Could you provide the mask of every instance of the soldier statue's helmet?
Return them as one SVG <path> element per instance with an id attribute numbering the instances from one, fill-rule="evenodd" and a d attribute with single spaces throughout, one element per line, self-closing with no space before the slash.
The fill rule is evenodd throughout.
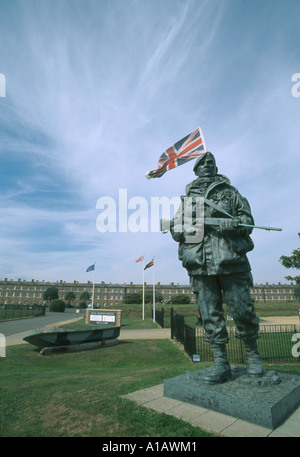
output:
<path id="1" fill-rule="evenodd" d="M 193 170 L 196 174 L 196 171 L 202 160 L 203 160 L 209 156 L 209 157 L 213 159 L 216 169 L 216 174 L 218 170 L 216 165 L 216 161 L 214 155 L 209 151 L 208 151 L 205 153 L 197 159 L 193 168 Z"/>

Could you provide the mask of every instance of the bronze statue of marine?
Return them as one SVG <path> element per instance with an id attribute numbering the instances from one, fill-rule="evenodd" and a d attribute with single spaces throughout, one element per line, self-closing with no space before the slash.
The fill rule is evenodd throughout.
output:
<path id="1" fill-rule="evenodd" d="M 223 312 L 222 303 L 226 303 L 230 314 L 235 321 L 238 337 L 244 341 L 248 376 L 262 376 L 263 370 L 259 355 L 257 344 L 259 322 L 250 295 L 250 289 L 253 283 L 250 265 L 246 254 L 255 247 L 250 236 L 254 223 L 249 203 L 230 182 L 227 177 L 218 173 L 215 157 L 211 152 L 207 152 L 195 161 L 194 172 L 197 178 L 186 186 L 186 195 L 182 197 L 182 203 L 177 212 L 184 219 L 184 198 L 189 197 L 196 201 L 197 197 L 201 197 L 204 204 L 203 214 L 204 226 L 202 239 L 195 242 L 190 242 L 184 224 L 179 228 L 174 222 L 176 215 L 170 225 L 170 231 L 174 240 L 179 243 L 179 258 L 189 274 L 191 287 L 197 298 L 198 309 L 205 330 L 204 339 L 210 343 L 214 358 L 214 364 L 203 380 L 208 383 L 221 383 L 231 378 L 231 370 L 226 353 L 226 345 L 228 338 Z"/>

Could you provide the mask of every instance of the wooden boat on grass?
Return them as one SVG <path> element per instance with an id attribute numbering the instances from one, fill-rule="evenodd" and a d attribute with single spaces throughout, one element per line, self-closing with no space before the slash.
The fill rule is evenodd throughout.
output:
<path id="1" fill-rule="evenodd" d="M 56 329 L 55 331 L 41 332 L 26 336 L 22 339 L 40 348 L 51 347 L 77 345 L 88 343 L 95 343 L 107 340 L 116 339 L 120 334 L 120 327 L 104 327 L 102 328 L 83 330 L 79 330 L 69 331 Z"/>

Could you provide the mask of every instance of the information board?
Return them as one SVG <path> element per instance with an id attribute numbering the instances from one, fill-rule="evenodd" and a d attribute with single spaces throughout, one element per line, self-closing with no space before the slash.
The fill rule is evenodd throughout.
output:
<path id="1" fill-rule="evenodd" d="M 109 313 L 97 311 L 91 311 L 90 314 L 90 322 L 92 323 L 111 324 L 115 324 L 116 320 L 116 313 Z"/>
<path id="2" fill-rule="evenodd" d="M 109 309 L 111 310 L 103 309 L 86 309 L 85 318 L 85 324 L 107 325 L 112 326 L 120 327 L 121 325 L 121 310 Z"/>

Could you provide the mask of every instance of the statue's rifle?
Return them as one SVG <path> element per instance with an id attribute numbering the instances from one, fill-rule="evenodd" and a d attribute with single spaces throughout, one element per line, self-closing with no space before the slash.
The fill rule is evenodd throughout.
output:
<path id="1" fill-rule="evenodd" d="M 221 223 L 221 221 L 234 219 L 234 217 L 222 208 L 210 200 L 204 197 L 204 203 L 209 206 L 228 217 L 226 218 L 216 218 L 204 217 L 203 220 L 205 225 L 212 226 L 219 226 Z M 282 231 L 282 228 L 271 227 L 265 226 L 258 226 L 247 224 L 241 223 L 237 223 L 237 227 L 244 227 L 254 229 L 261 229 L 269 231 Z M 170 229 L 170 223 L 173 223 L 165 219 L 161 219 L 161 231 L 166 234 Z"/>
<path id="2" fill-rule="evenodd" d="M 245 227 L 254 229 L 261 229 L 269 231 L 282 231 L 282 229 L 280 228 L 264 226 L 258 226 L 247 224 L 242 223 L 238 223 L 237 226 L 241 227 Z M 212 201 L 205 198 L 204 197 L 204 202 L 209 206 L 229 217 L 230 219 L 234 219 L 234 217 L 216 204 L 212 202 Z M 225 219 L 223 218 L 205 218 L 205 224 L 208 225 L 220 225 L 221 221 Z"/>
<path id="3" fill-rule="evenodd" d="M 241 223 L 237 223 L 238 228 L 239 227 L 244 227 L 254 229 L 261 229 L 269 231 L 282 231 L 282 228 L 273 227 L 265 226 L 259 226 Z M 204 217 L 203 219 L 204 225 L 211 226 L 220 226 L 221 222 L 225 220 L 231 220 L 233 219 L 225 218 L 216 218 Z M 170 224 L 172 224 L 173 225 L 171 221 L 166 219 L 161 219 L 161 230 L 164 234 L 171 230 L 170 229 Z"/>
<path id="4" fill-rule="evenodd" d="M 237 226 L 240 227 L 245 227 L 255 229 L 261 229 L 269 231 L 282 231 L 282 228 L 271 227 L 265 226 L 259 226 L 241 223 L 237 223 Z M 221 221 L 223 220 L 223 221 L 227 219 L 225 218 L 204 218 L 204 221 L 205 225 L 209 225 L 212 226 L 216 225 L 220 225 Z"/>

